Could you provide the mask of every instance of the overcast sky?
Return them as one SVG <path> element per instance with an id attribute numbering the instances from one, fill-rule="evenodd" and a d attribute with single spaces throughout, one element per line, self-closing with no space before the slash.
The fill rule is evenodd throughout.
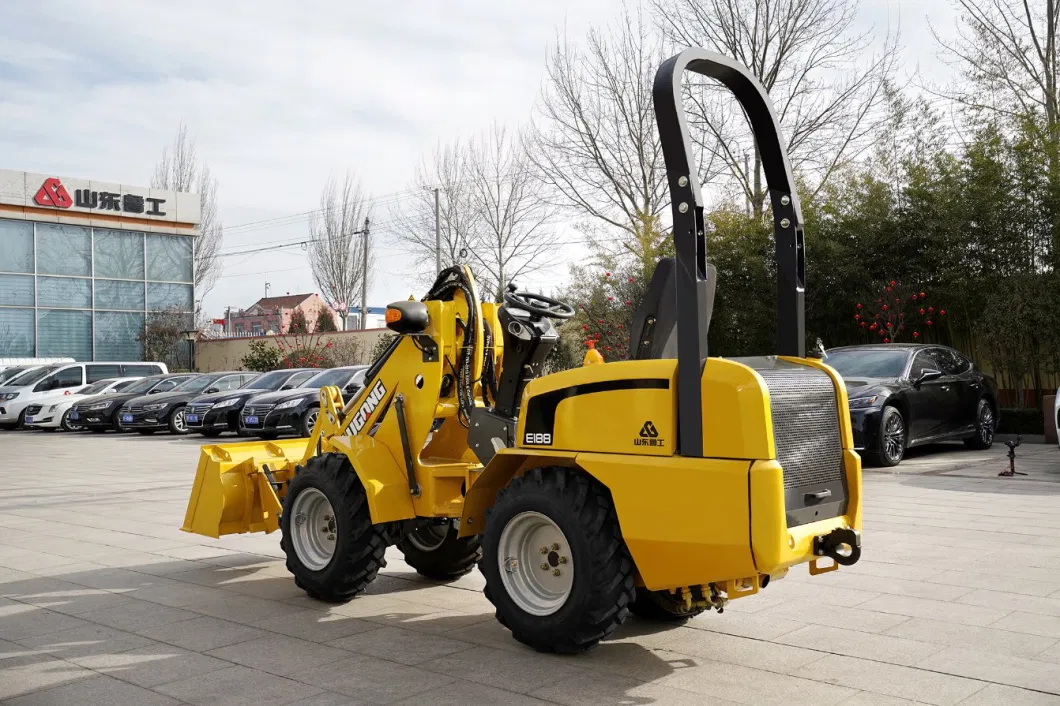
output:
<path id="1" fill-rule="evenodd" d="M 514 126 L 528 117 L 540 87 L 546 46 L 561 32 L 580 38 L 591 23 L 604 23 L 621 11 L 620 0 L 457 0 L 393 3 L 257 0 L 184 0 L 178 3 L 125 0 L 0 0 L 0 167 L 146 186 L 160 152 L 183 121 L 220 183 L 220 212 L 227 229 L 224 251 L 307 238 L 307 212 L 315 208 L 328 174 L 354 168 L 376 201 L 378 267 L 368 303 L 374 306 L 422 292 L 409 275 L 409 257 L 382 235 L 389 210 L 400 203 L 417 162 L 439 142 L 476 133 L 495 119 Z M 247 307 L 263 294 L 267 280 L 274 295 L 316 290 L 301 249 L 225 258 L 225 276 L 203 302 L 206 313 L 219 317 L 225 306 Z M 932 80 L 945 80 L 949 70 L 937 60 L 927 20 L 949 35 L 955 20 L 946 0 L 862 0 L 860 25 L 883 32 L 901 25 L 905 73 L 918 70 Z M 523 284 L 547 290 L 565 281 L 565 265 Z"/>

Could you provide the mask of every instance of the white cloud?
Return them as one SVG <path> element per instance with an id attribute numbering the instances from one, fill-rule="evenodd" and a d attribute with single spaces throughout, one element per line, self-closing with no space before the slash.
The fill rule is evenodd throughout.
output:
<path id="1" fill-rule="evenodd" d="M 590 23 L 606 22 L 619 11 L 619 0 L 417 0 L 401 3 L 255 0 L 183 0 L 177 4 L 134 0 L 53 0 L 5 3 L 0 38 L 0 167 L 146 185 L 155 161 L 181 121 L 188 126 L 220 184 L 221 215 L 228 226 L 311 210 L 329 173 L 353 167 L 369 191 L 378 195 L 404 190 L 417 161 L 440 141 L 475 133 L 496 119 L 512 125 L 527 118 L 540 85 L 546 46 L 565 27 L 571 37 L 581 37 Z M 226 276 L 204 303 L 211 314 L 226 305 L 247 306 L 262 292 L 267 277 L 275 292 L 315 289 L 300 250 L 227 259 Z M 408 296 L 407 259 L 380 236 L 380 262 L 371 304 Z M 866 24 L 894 19 L 900 9 L 904 28 L 913 25 L 919 46 L 912 48 L 913 62 L 932 58 L 921 39 L 923 2 L 866 1 Z M 281 227 L 234 230 L 226 240 L 226 251 L 261 242 L 306 237 L 305 219 Z M 531 283 L 547 287 L 563 278 L 562 268 Z"/>

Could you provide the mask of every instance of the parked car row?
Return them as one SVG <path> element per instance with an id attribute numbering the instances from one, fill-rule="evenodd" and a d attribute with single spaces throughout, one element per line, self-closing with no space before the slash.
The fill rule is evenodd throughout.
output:
<path id="1" fill-rule="evenodd" d="M 55 371 L 46 372 L 43 365 L 36 375 L 25 373 L 15 378 L 10 387 L 0 387 L 0 404 L 11 404 L 8 400 L 19 400 L 19 406 L 0 410 L 0 418 L 13 419 L 7 426 L 46 429 L 85 430 L 96 433 L 133 431 L 146 435 L 162 431 L 180 435 L 195 433 L 211 438 L 227 432 L 270 439 L 286 434 L 309 436 L 319 411 L 319 389 L 325 386 L 339 386 L 345 395 L 356 394 L 363 385 L 365 366 L 350 366 L 324 370 L 314 369 L 279 370 L 261 374 L 243 371 L 208 373 L 165 373 L 139 377 L 108 378 L 78 387 L 52 387 Z M 109 364 L 123 370 L 126 364 Z M 95 364 L 76 364 L 86 368 Z"/>

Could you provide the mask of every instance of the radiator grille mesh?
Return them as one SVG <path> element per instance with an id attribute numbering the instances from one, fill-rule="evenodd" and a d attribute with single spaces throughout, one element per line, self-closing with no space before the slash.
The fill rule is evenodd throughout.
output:
<path id="1" fill-rule="evenodd" d="M 843 479 L 842 455 L 835 389 L 830 377 L 823 371 L 806 366 L 791 365 L 756 371 L 765 379 L 771 400 L 771 413 L 778 460 L 783 469 L 786 489 L 836 481 Z"/>

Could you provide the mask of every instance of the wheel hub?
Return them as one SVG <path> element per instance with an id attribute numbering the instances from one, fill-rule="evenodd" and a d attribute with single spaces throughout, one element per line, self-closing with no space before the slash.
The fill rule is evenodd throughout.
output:
<path id="1" fill-rule="evenodd" d="M 292 508 L 293 518 L 291 543 L 298 558 L 307 568 L 317 571 L 324 569 L 334 556 L 335 550 L 337 525 L 332 507 L 325 494 L 316 488 L 306 488 L 295 498 Z"/>
<path id="2" fill-rule="evenodd" d="M 569 544 L 562 530 L 547 516 L 534 512 L 523 512 L 510 519 L 501 533 L 497 560 L 501 570 L 500 575 L 507 594 L 518 607 L 531 615 L 544 616 L 557 612 L 566 602 L 573 588 L 574 568 Z"/>

